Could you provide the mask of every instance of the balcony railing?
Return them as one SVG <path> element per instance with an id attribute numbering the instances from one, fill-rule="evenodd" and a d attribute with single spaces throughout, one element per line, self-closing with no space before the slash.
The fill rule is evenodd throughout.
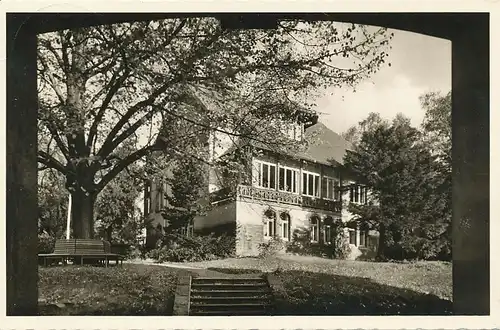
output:
<path id="1" fill-rule="evenodd" d="M 335 212 L 341 212 L 342 204 L 340 201 L 336 201 L 317 198 L 273 190 L 244 185 L 238 185 L 236 192 L 236 197 L 241 198 L 250 199 L 280 203 L 325 210 L 329 210 Z"/>

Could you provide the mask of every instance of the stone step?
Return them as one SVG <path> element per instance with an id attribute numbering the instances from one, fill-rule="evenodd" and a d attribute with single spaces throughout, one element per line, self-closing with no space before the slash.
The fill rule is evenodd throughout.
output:
<path id="1" fill-rule="evenodd" d="M 228 311 L 215 311 L 211 310 L 195 311 L 191 312 L 190 315 L 207 316 L 245 316 L 243 315 L 252 316 L 265 315 L 269 315 L 269 312 L 265 310 L 257 309 L 255 310 L 250 310 Z"/>
<path id="2" fill-rule="evenodd" d="M 191 281 L 191 287 L 194 288 L 207 288 L 220 287 L 218 288 L 227 287 L 251 288 L 258 287 L 267 287 L 267 283 L 192 283 Z"/>
<path id="3" fill-rule="evenodd" d="M 253 296 L 216 296 L 218 297 L 212 296 L 201 296 L 191 295 L 191 299 L 192 301 L 201 302 L 211 302 L 220 301 L 224 302 L 229 301 L 268 301 L 270 297 L 269 295 Z"/>
<path id="4" fill-rule="evenodd" d="M 189 315 L 267 315 L 272 309 L 272 299 L 271 290 L 266 280 L 261 277 L 223 277 L 217 278 L 199 277 L 191 279 L 190 300 Z"/>
<path id="5" fill-rule="evenodd" d="M 190 304 L 191 309 L 192 308 L 198 307 L 209 308 L 224 308 L 233 309 L 242 308 L 253 307 L 266 308 L 264 307 L 271 305 L 267 302 L 258 302 L 250 303 L 246 302 L 242 303 L 211 303 L 199 302 L 195 301 Z"/>
<path id="6" fill-rule="evenodd" d="M 266 283 L 264 279 L 260 277 L 256 277 L 234 278 L 228 278 L 230 277 L 225 278 L 223 277 L 219 278 L 199 277 L 194 277 L 196 278 L 192 278 L 192 283 L 198 283 L 202 284 L 203 283 Z"/>
<path id="7" fill-rule="evenodd" d="M 235 296 L 249 297 L 254 296 L 270 296 L 270 289 L 254 290 L 247 289 L 243 290 L 228 290 L 230 289 L 224 290 L 205 290 L 207 289 L 200 290 L 192 289 L 191 292 L 191 296 L 205 296 L 203 297 L 210 296 L 218 297 Z"/>

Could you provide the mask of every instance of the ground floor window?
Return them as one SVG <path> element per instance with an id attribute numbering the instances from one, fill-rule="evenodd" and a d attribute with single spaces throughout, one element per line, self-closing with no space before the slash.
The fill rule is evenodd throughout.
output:
<path id="1" fill-rule="evenodd" d="M 332 225 L 328 224 L 324 226 L 324 243 L 326 244 L 330 244 L 332 241 L 332 229 L 333 231 Z"/>
<path id="2" fill-rule="evenodd" d="M 349 232 L 349 243 L 353 245 L 356 245 L 356 239 L 357 234 L 356 230 L 352 229 L 350 229 Z"/>
<path id="3" fill-rule="evenodd" d="M 265 214 L 265 219 L 264 224 L 265 222 L 264 231 L 264 236 L 267 237 L 274 237 L 276 234 L 276 213 L 271 210 L 267 210 Z"/>
<path id="4" fill-rule="evenodd" d="M 318 242 L 319 240 L 319 221 L 320 223 L 319 217 L 315 216 L 314 216 L 310 218 L 311 234 L 311 240 L 314 242 Z"/>
<path id="5" fill-rule="evenodd" d="M 281 219 L 281 237 L 285 240 L 289 240 L 290 238 L 290 216 L 288 213 L 284 212 L 283 212 L 280 217 Z"/>
<path id="6" fill-rule="evenodd" d="M 368 247 L 369 239 L 368 231 L 364 230 L 361 230 L 360 233 L 360 245 L 363 246 Z"/>

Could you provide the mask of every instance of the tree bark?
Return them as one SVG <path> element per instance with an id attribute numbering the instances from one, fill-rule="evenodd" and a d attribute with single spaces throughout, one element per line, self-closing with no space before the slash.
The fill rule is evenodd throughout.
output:
<path id="1" fill-rule="evenodd" d="M 379 229 L 379 238 L 377 252 L 377 258 L 380 260 L 384 260 L 385 258 L 385 250 L 386 230 L 384 225 L 382 224 L 380 224 Z"/>
<path id="2" fill-rule="evenodd" d="M 72 220 L 73 238 L 94 238 L 94 205 L 96 198 L 96 194 L 90 194 L 86 195 L 83 191 L 79 190 L 72 192 L 72 211 L 71 209 Z"/>

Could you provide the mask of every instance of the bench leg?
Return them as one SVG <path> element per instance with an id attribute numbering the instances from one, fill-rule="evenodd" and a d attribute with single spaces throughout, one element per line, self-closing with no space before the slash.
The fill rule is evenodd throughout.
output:
<path id="1" fill-rule="evenodd" d="M 108 257 L 105 257 L 105 267 L 107 268 L 109 265 L 109 261 Z"/>
<path id="2" fill-rule="evenodd" d="M 44 267 L 48 266 L 47 265 L 47 258 L 43 257 Z"/>
<path id="3" fill-rule="evenodd" d="M 82 255 L 81 260 L 81 265 L 85 264 L 84 263 L 84 259 Z"/>

